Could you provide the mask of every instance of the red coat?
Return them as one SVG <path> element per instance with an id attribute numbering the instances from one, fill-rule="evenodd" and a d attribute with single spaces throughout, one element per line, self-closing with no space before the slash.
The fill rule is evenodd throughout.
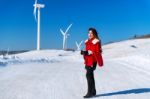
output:
<path id="1" fill-rule="evenodd" d="M 97 62 L 100 67 L 103 66 L 103 59 L 101 53 L 102 51 L 101 46 L 101 42 L 99 40 L 95 38 L 96 39 L 86 40 L 85 43 L 85 50 L 88 51 L 93 52 L 89 55 L 84 55 L 84 58 L 85 62 L 84 62 L 86 66 L 93 66 L 93 63 L 96 62 Z"/>

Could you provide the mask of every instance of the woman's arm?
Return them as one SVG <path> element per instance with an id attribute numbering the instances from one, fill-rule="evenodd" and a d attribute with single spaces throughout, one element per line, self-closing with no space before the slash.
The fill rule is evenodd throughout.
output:
<path id="1" fill-rule="evenodd" d="M 103 60 L 101 54 L 102 53 L 101 44 L 102 43 L 98 42 L 95 44 L 95 52 L 94 50 L 93 54 L 97 61 L 99 66 L 103 66 Z"/>
<path id="2" fill-rule="evenodd" d="M 101 54 L 102 50 L 101 47 L 101 43 L 99 42 L 98 41 L 95 45 L 95 53 L 97 54 Z"/>

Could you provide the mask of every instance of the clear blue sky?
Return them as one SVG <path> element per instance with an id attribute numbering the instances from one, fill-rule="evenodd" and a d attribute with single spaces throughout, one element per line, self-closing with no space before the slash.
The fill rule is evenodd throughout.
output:
<path id="1" fill-rule="evenodd" d="M 62 36 L 59 30 L 61 27 L 64 31 L 70 23 L 74 24 L 69 32 L 70 34 L 68 48 L 75 48 L 75 41 L 79 41 L 78 42 L 87 38 L 87 31 L 89 27 L 95 27 L 98 31 L 103 43 L 125 39 L 131 37 L 135 34 L 141 35 L 145 34 L 150 33 L 150 0 L 39 0 L 39 2 L 45 4 L 45 8 L 41 10 L 41 45 L 42 49 L 57 48 L 62 48 Z M 36 23 L 34 19 L 33 12 L 33 8 L 34 0 L 0 0 L 0 50 L 8 49 L 8 47 L 12 50 L 21 50 L 26 49 L 30 50 L 36 48 Z"/>

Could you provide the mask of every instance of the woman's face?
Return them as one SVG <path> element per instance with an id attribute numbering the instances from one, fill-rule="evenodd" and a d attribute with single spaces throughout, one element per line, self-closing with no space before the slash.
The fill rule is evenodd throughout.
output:
<path id="1" fill-rule="evenodd" d="M 93 32 L 91 31 L 89 31 L 88 35 L 89 39 L 93 39 L 94 37 Z"/>

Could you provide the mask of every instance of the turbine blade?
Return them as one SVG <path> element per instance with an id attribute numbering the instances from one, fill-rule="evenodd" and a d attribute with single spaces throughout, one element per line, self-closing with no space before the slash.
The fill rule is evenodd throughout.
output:
<path id="1" fill-rule="evenodd" d="M 82 40 L 79 45 L 80 47 L 83 42 Z"/>
<path id="2" fill-rule="evenodd" d="M 37 0 L 35 0 L 34 8 L 34 12 L 33 13 L 36 21 L 36 17 L 37 5 L 36 7 L 37 3 Z"/>
<path id="3" fill-rule="evenodd" d="M 62 35 L 66 35 L 65 34 L 61 28 L 60 31 L 62 34 Z"/>
<path id="4" fill-rule="evenodd" d="M 35 4 L 34 11 L 34 15 L 36 21 L 36 6 Z"/>
<path id="5" fill-rule="evenodd" d="M 37 4 L 37 0 L 35 0 L 35 4 Z"/>
<path id="6" fill-rule="evenodd" d="M 72 25 L 71 23 L 66 30 L 65 33 L 67 33 L 71 27 Z"/>
<path id="7" fill-rule="evenodd" d="M 78 43 L 76 41 L 76 45 L 78 48 Z"/>

